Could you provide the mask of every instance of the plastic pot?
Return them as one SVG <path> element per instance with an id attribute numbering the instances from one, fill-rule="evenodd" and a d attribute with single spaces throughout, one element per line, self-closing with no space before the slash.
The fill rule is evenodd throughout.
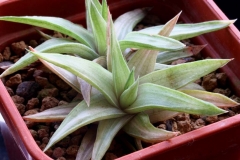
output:
<path id="1" fill-rule="evenodd" d="M 183 159 L 187 160 L 198 159 L 239 159 L 240 143 L 240 115 L 238 115 L 207 126 L 160 143 L 156 144 L 144 149 L 122 157 L 118 160 L 149 159 Z M 201 22 L 209 20 L 224 19 L 228 19 L 212 0 L 196 0 L 192 1 L 186 0 L 130 0 L 107 0 L 114 18 L 115 17 L 132 9 L 143 7 L 155 7 L 151 10 L 164 22 L 168 21 L 182 10 L 181 21 L 186 22 Z M 203 52 L 204 56 L 209 56 L 215 58 L 233 58 L 235 59 L 222 69 L 228 76 L 231 84 L 231 87 L 237 95 L 240 95 L 240 87 L 239 89 L 240 79 L 240 33 L 233 24 L 230 27 L 216 32 L 206 34 L 193 39 L 193 44 L 208 44 Z M 0 16 L 13 15 L 37 15 L 56 16 L 66 18 L 78 23 L 85 24 L 85 6 L 84 1 L 74 0 L 70 1 L 66 0 L 30 0 L 0 0 Z M 35 159 L 42 159 L 46 160 L 50 158 L 41 151 L 33 139 L 7 91 L 0 81 L 0 110 L 14 138 L 17 143 L 25 146 L 27 152 Z M 12 42 L 20 40 L 25 40 L 34 35 L 35 31 L 31 26 L 0 21 L 0 50 L 3 50 L 6 46 Z"/>

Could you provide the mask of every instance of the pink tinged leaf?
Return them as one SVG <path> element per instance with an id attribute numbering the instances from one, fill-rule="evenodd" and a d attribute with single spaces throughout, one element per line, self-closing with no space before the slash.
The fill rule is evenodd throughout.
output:
<path id="1" fill-rule="evenodd" d="M 167 36 L 168 37 L 176 24 L 181 13 L 182 12 L 179 13 L 173 18 L 165 24 L 158 34 L 163 36 Z"/>
<path id="2" fill-rule="evenodd" d="M 223 95 L 218 93 L 214 93 L 205 91 L 195 90 L 181 90 L 181 92 L 182 92 L 189 95 L 194 97 L 211 103 L 221 108 L 232 107 L 239 105 L 240 104 L 231 99 Z"/>
<path id="3" fill-rule="evenodd" d="M 152 143 L 164 141 L 176 136 L 180 133 L 178 132 L 171 132 L 161 129 L 154 127 L 151 123 L 149 118 L 147 114 L 141 113 L 139 114 L 138 114 L 129 122 L 123 128 L 126 133 L 134 137 L 142 140 L 143 141 Z"/>
<path id="4" fill-rule="evenodd" d="M 119 131 L 133 116 L 134 115 L 128 115 L 118 118 L 116 118 L 104 120 L 99 122 L 99 126 L 98 127 L 96 140 L 94 144 L 93 154 L 92 155 L 92 159 L 97 160 L 101 160 L 104 155 L 108 149 L 112 141 L 115 136 Z"/>
<path id="5" fill-rule="evenodd" d="M 148 114 L 151 123 L 156 123 L 158 122 L 167 120 L 172 118 L 178 115 L 179 114 L 181 113 L 179 112 L 177 112 L 165 110 L 155 109 L 151 109 L 153 110 L 148 110 L 144 112 L 147 114 Z"/>
<path id="6" fill-rule="evenodd" d="M 168 64 L 175 60 L 182 58 L 189 57 L 195 55 L 196 55 L 207 45 L 194 45 L 192 46 L 188 46 L 180 50 L 172 51 L 167 51 L 158 53 L 157 59 L 156 61 L 157 63 L 161 63 Z"/>
<path id="7" fill-rule="evenodd" d="M 203 45 L 193 45 L 186 47 L 189 49 L 189 53 L 192 53 L 192 55 L 197 55 L 201 50 L 207 46 L 207 44 Z"/>
<path id="8" fill-rule="evenodd" d="M 109 11 L 108 17 L 107 28 L 107 38 L 108 54 L 111 54 L 111 60 L 112 70 L 113 82 L 116 96 L 118 99 L 124 90 L 125 85 L 128 79 L 130 72 L 129 67 L 128 69 L 127 63 L 121 51 L 119 43 L 117 39 L 114 31 L 114 27 L 112 22 L 112 18 Z"/>
<path id="9" fill-rule="evenodd" d="M 82 95 L 84 99 L 88 106 L 90 106 L 90 102 L 91 92 L 92 86 L 88 83 L 82 79 L 78 77 L 77 78 L 80 85 Z"/>
<path id="10" fill-rule="evenodd" d="M 111 31 L 110 27 L 111 29 L 110 16 L 111 16 L 108 8 L 108 13 L 107 28 L 107 55 L 106 53 L 107 57 L 107 68 L 111 73 L 112 69 L 112 65 L 111 58 L 112 60 L 111 55 Z"/>
<path id="11" fill-rule="evenodd" d="M 13 65 L 13 62 L 7 61 L 3 61 L 5 62 L 0 62 L 0 71 L 4 71 L 5 70 Z"/>
<path id="12" fill-rule="evenodd" d="M 128 65 L 130 69 L 133 69 L 135 66 L 135 79 L 137 79 L 137 77 L 141 77 L 148 74 L 149 73 L 153 72 L 155 68 L 155 66 L 157 55 L 159 51 L 151 50 L 139 49 L 141 50 L 136 51 L 133 56 L 128 62 Z"/>
<path id="13" fill-rule="evenodd" d="M 56 107 L 45 110 L 39 113 L 34 114 L 26 116 L 23 117 L 24 120 L 27 120 L 33 122 L 51 122 L 62 121 L 79 102 L 79 101 L 77 102 L 72 102 L 66 105 L 63 105 Z"/>
<path id="14" fill-rule="evenodd" d="M 92 126 L 86 133 L 83 138 L 77 154 L 76 159 L 83 160 L 90 160 L 91 158 L 92 153 L 95 140 L 96 136 L 97 128 L 98 127 Z"/>
<path id="15" fill-rule="evenodd" d="M 138 150 L 144 149 L 143 148 L 142 143 L 140 139 L 138 138 L 134 138 L 135 145 L 137 149 Z"/>

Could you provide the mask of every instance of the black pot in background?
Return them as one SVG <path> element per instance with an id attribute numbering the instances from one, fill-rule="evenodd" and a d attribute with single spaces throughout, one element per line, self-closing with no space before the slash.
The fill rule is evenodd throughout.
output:
<path id="1" fill-rule="evenodd" d="M 229 1 L 223 0 L 214 0 L 214 1 L 219 7 L 226 15 L 229 19 L 238 19 L 234 24 L 238 29 L 239 31 L 240 29 L 240 8 L 239 1 L 237 0 L 227 0 Z"/>

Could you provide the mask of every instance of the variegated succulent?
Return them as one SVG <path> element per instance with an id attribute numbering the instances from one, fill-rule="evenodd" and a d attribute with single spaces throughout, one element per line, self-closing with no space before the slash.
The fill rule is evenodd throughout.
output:
<path id="1" fill-rule="evenodd" d="M 56 107 L 34 115 L 25 116 L 24 119 L 41 122 L 64 120 L 51 138 L 44 151 L 45 151 L 69 134 L 86 125 L 96 122 L 98 123 L 97 133 L 89 131 L 83 139 L 76 159 L 101 159 L 104 155 L 118 131 L 122 129 L 128 134 L 135 138 L 137 147 L 141 149 L 141 141 L 152 142 L 158 142 L 166 140 L 177 135 L 179 132 L 172 132 L 154 127 L 153 123 L 166 120 L 180 113 L 187 113 L 201 115 L 218 115 L 226 112 L 222 107 L 231 107 L 237 105 L 236 102 L 222 95 L 205 91 L 199 86 L 193 82 L 203 76 L 212 72 L 228 63 L 231 59 L 209 59 L 176 65 L 168 65 L 168 62 L 182 57 L 191 56 L 195 52 L 189 52 L 189 48 L 179 41 L 205 33 L 221 29 L 233 23 L 233 21 L 214 21 L 192 24 L 176 24 L 179 14 L 164 25 L 151 27 L 138 31 L 132 31 L 133 27 L 145 16 L 146 12 L 144 9 L 137 9 L 126 13 L 122 15 L 113 22 L 107 6 L 106 0 L 102 0 L 102 4 L 97 0 L 86 0 L 86 8 L 87 30 L 64 19 L 53 17 L 39 17 L 35 16 L 31 17 L 0 17 L 1 20 L 24 23 L 46 28 L 60 32 L 73 38 L 74 40 L 51 38 L 37 47 L 31 50 L 11 67 L 4 72 L 1 77 L 8 75 L 22 68 L 39 59 L 45 65 L 75 89 L 83 95 L 84 100 L 80 102 L 73 102 L 67 105 Z M 94 134 L 96 134 L 96 140 L 91 140 Z M 134 52 L 128 50 L 134 48 Z"/>

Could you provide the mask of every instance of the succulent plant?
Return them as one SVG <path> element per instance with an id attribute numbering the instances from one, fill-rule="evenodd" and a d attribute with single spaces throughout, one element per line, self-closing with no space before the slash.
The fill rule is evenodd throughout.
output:
<path id="1" fill-rule="evenodd" d="M 80 128 L 91 123 L 98 122 L 97 133 L 90 131 L 83 139 L 76 159 L 102 159 L 112 140 L 121 129 L 136 139 L 139 148 L 141 148 L 140 141 L 153 142 L 158 142 L 163 141 L 178 135 L 178 132 L 172 132 L 154 127 L 152 123 L 166 120 L 180 113 L 187 113 L 201 115 L 218 115 L 228 112 L 220 108 L 236 106 L 236 102 L 222 95 L 200 90 L 198 85 L 191 83 L 203 76 L 212 72 L 228 63 L 231 59 L 209 59 L 176 65 L 167 65 L 168 62 L 176 58 L 188 56 L 195 53 L 187 52 L 189 48 L 179 41 L 223 28 L 233 23 L 233 21 L 214 21 L 192 24 L 176 24 L 179 14 L 164 25 L 151 27 L 138 31 L 132 31 L 133 27 L 146 15 L 146 9 L 138 9 L 126 13 L 122 15 L 113 22 L 105 0 L 100 4 L 98 0 L 86 0 L 86 8 L 87 30 L 64 19 L 53 17 L 0 17 L 1 20 L 24 23 L 38 26 L 54 30 L 70 36 L 73 40 L 51 38 L 45 42 L 34 49 L 30 47 L 29 52 L 1 75 L 2 77 L 12 73 L 22 68 L 39 59 L 45 65 L 75 89 L 83 94 L 84 100 L 80 102 L 73 102 L 68 105 L 53 108 L 34 115 L 25 116 L 24 119 L 41 122 L 63 120 L 57 131 L 52 136 L 44 151 L 48 150 L 52 146 L 71 133 Z M 96 134 L 95 141 L 88 140 L 95 135 Z M 134 52 L 128 50 L 128 48 L 134 49 Z"/>

